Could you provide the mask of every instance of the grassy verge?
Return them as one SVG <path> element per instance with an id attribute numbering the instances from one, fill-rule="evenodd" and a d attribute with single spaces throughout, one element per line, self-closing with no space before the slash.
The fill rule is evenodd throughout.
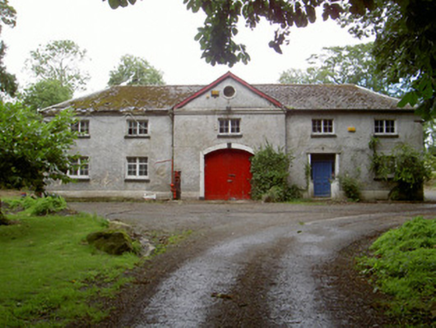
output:
<path id="1" fill-rule="evenodd" d="M 376 240 L 370 249 L 373 255 L 359 258 L 358 263 L 359 269 L 365 274 L 369 276 L 376 289 L 380 289 L 384 293 L 392 296 L 388 304 L 384 304 L 388 310 L 388 314 L 398 320 L 398 326 L 436 327 L 436 219 L 428 220 L 417 217 L 398 228 L 389 231 Z"/>
<path id="2" fill-rule="evenodd" d="M 113 297 L 115 293 L 128 280 L 122 275 L 126 270 L 132 269 L 139 260 L 137 256 L 129 253 L 121 256 L 112 256 L 98 251 L 84 242 L 86 234 L 103 229 L 107 223 L 98 217 L 87 215 L 61 216 L 34 216 L 28 213 L 21 212 L 14 215 L 9 215 L 8 218 L 18 223 L 0 227 L 0 327 L 62 327 L 79 319 L 85 319 L 90 323 L 99 321 L 109 313 L 99 301 L 107 297 Z"/>

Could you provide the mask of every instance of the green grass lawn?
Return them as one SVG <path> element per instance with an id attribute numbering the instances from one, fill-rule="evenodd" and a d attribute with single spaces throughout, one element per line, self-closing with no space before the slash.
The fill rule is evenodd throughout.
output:
<path id="1" fill-rule="evenodd" d="M 121 256 L 113 256 L 96 250 L 84 241 L 87 234 L 94 231 L 103 230 L 107 224 L 104 220 L 94 216 L 86 215 L 62 216 L 31 216 L 22 212 L 7 217 L 18 222 L 16 224 L 0 227 L 0 327 L 62 327 L 76 320 L 85 318 L 91 322 L 97 322 L 107 315 L 97 300 L 115 295 L 117 289 L 128 280 L 122 275 L 126 270 L 131 269 L 139 262 L 138 256 L 128 253 Z"/>
<path id="2" fill-rule="evenodd" d="M 436 219 L 428 220 L 421 217 L 417 217 L 396 229 L 392 229 L 377 239 L 371 247 L 372 254 L 358 259 L 359 269 L 365 274 L 369 276 L 376 288 L 393 297 L 384 305 L 390 315 L 398 321 L 398 326 L 405 327 L 436 327 Z"/>

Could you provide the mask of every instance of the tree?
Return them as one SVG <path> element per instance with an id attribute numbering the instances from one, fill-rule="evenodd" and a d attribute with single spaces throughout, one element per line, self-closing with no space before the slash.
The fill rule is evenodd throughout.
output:
<path id="1" fill-rule="evenodd" d="M 3 61 L 7 47 L 1 39 L 0 42 L 0 91 L 9 95 L 14 96 L 17 90 L 18 86 L 15 75 L 8 73 Z M 15 9 L 8 4 L 8 0 L 0 0 L 0 21 L 1 19 L 0 28 L 0 34 L 4 25 L 11 27 L 15 27 L 16 23 L 16 13 Z"/>
<path id="2" fill-rule="evenodd" d="M 79 65 L 86 59 L 86 50 L 81 50 L 76 43 L 70 40 L 61 40 L 57 41 L 53 41 L 44 46 L 40 45 L 36 50 L 30 52 L 30 59 L 27 60 L 27 65 L 34 74 L 37 79 L 41 81 L 54 80 L 59 80 L 61 87 L 68 87 L 73 92 L 77 90 L 83 89 L 89 79 L 88 74 L 81 69 Z"/>
<path id="3" fill-rule="evenodd" d="M 392 83 L 402 82 L 410 86 L 410 90 L 403 98 L 399 105 L 419 105 L 416 112 L 426 119 L 436 116 L 436 49 L 434 42 L 436 35 L 436 22 L 433 17 L 436 10 L 436 2 L 428 0 L 411 0 L 407 1 L 393 0 L 387 1 L 375 0 L 375 10 L 365 12 L 365 15 L 360 16 L 353 14 L 347 14 L 342 17 L 342 24 L 350 27 L 350 32 L 360 37 L 370 34 L 376 35 L 376 40 L 374 46 L 374 54 L 377 61 L 377 69 Z"/>
<path id="4" fill-rule="evenodd" d="M 317 17 L 316 8 L 323 5 L 322 17 L 325 21 L 329 18 L 337 19 L 341 13 L 345 11 L 345 5 L 335 0 L 289 0 L 222 0 L 218 1 L 202 0 L 183 0 L 189 10 L 195 13 L 201 10 L 206 14 L 204 26 L 199 28 L 195 38 L 200 44 L 203 51 L 202 57 L 210 64 L 225 64 L 232 66 L 238 62 L 246 63 L 251 59 L 244 44 L 237 44 L 234 39 L 238 33 L 238 28 L 237 24 L 240 18 L 244 19 L 247 27 L 254 29 L 261 19 L 265 19 L 272 24 L 278 27 L 274 34 L 274 38 L 268 45 L 277 52 L 281 53 L 281 46 L 287 43 L 287 38 L 290 33 L 290 28 L 294 26 L 299 27 L 305 27 L 310 23 L 314 23 Z M 374 0 L 349 0 L 352 5 L 347 9 L 353 12 L 364 13 L 365 8 L 372 6 Z M 137 0 L 108 0 L 110 7 L 114 9 L 135 4 Z"/>
<path id="5" fill-rule="evenodd" d="M 433 16 L 436 11 L 436 1 L 428 0 L 350 0 L 346 1 L 328 0 L 224 0 L 217 1 L 203 0 L 183 0 L 189 11 L 197 12 L 201 9 L 206 15 L 204 26 L 199 28 L 195 38 L 200 44 L 205 60 L 213 65 L 224 64 L 231 66 L 238 62 L 246 63 L 251 59 L 244 44 L 237 44 L 234 39 L 238 33 L 238 22 L 240 18 L 245 20 L 246 25 L 253 30 L 262 18 L 278 27 L 269 46 L 281 54 L 281 45 L 287 44 L 291 26 L 304 27 L 316 21 L 317 15 L 316 8 L 323 6 L 321 15 L 324 20 L 330 19 L 339 20 L 360 35 L 364 35 L 362 28 L 370 28 L 371 33 L 376 35 L 376 50 L 375 55 L 378 69 L 393 83 L 405 81 L 411 84 L 411 89 L 403 98 L 400 105 L 419 104 L 418 112 L 425 118 L 436 115 L 436 48 L 434 44 L 436 32 L 436 21 Z M 135 4 L 136 0 L 107 0 L 112 8 L 124 7 Z"/>
<path id="6" fill-rule="evenodd" d="M 164 83 L 162 73 L 149 64 L 147 60 L 131 55 L 125 55 L 121 57 L 118 67 L 110 72 L 110 78 L 108 82 L 108 86 L 121 85 L 121 84 L 128 85 L 163 85 Z"/>
<path id="7" fill-rule="evenodd" d="M 71 131 L 70 126 L 74 121 L 72 111 L 62 111 L 46 123 L 42 116 L 19 103 L 0 103 L 0 188 L 21 188 L 26 187 L 34 189 L 38 193 L 43 192 L 47 179 L 60 180 L 65 183 L 71 181 L 67 173 L 71 160 L 77 158 L 77 156 L 68 155 L 68 151 L 73 144 L 78 134 Z"/>
<path id="8" fill-rule="evenodd" d="M 304 71 L 297 69 L 291 69 L 283 72 L 278 80 L 282 83 L 332 84 L 355 84 L 372 90 L 378 92 L 392 96 L 401 96 L 403 90 L 398 86 L 389 84 L 385 78 L 376 70 L 376 61 L 372 53 L 373 47 L 373 43 L 368 43 L 342 47 L 330 47 L 324 48 L 320 54 L 313 54 L 306 60 L 311 66 Z"/>
<path id="9" fill-rule="evenodd" d="M 320 67 L 309 67 L 305 70 L 295 68 L 291 68 L 287 70 L 282 72 L 279 79 L 279 82 L 285 84 L 328 84 L 332 83 L 329 76 L 333 74 L 331 71 L 321 69 Z"/>
<path id="10" fill-rule="evenodd" d="M 61 85 L 60 81 L 56 80 L 42 80 L 32 85 L 24 91 L 24 96 L 23 103 L 27 106 L 34 111 L 48 107 L 52 105 L 60 103 L 69 99 L 73 96 L 72 90 L 69 87 Z"/>

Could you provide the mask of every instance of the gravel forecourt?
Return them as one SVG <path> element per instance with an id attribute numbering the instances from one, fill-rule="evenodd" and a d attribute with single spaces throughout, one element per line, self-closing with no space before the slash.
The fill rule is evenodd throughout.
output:
<path id="1" fill-rule="evenodd" d="M 70 203 L 70 207 L 76 210 L 100 215 L 110 220 L 119 220 L 133 226 L 136 232 L 140 234 L 157 231 L 169 234 L 189 230 L 193 232 L 187 239 L 157 256 L 135 271 L 136 282 L 125 288 L 119 297 L 110 304 L 114 309 L 109 318 L 98 327 L 326 327 L 377 327 L 393 323 L 384 314 L 380 302 L 384 296 L 373 292 L 372 288 L 353 268 L 353 256 L 365 251 L 372 241 L 384 231 L 398 226 L 407 220 L 419 215 L 429 218 L 436 217 L 436 203 L 335 203 L 279 204 L 252 202 L 171 201 L 151 203 L 130 202 Z"/>

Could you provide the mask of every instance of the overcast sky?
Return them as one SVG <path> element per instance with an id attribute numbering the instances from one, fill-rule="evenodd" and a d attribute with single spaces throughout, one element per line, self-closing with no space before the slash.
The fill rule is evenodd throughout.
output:
<path id="1" fill-rule="evenodd" d="M 282 71 L 291 68 L 303 68 L 307 65 L 305 59 L 314 53 L 318 53 L 322 47 L 341 46 L 363 42 L 350 36 L 346 30 L 342 29 L 334 22 L 323 22 L 320 17 L 317 23 L 307 28 L 293 29 L 290 36 L 290 45 L 283 47 L 283 55 L 276 54 L 267 44 L 273 37 L 274 28 L 265 22 L 253 31 L 244 29 L 238 34 L 239 40 L 246 44 L 252 59 L 248 65 L 238 64 L 231 69 L 226 66 L 211 66 L 201 59 L 200 45 L 194 39 L 198 27 L 202 25 L 204 17 L 201 13 L 195 14 L 186 10 L 182 0 L 143 0 L 128 8 L 110 9 L 108 3 L 101 0 L 10 0 L 9 4 L 17 10 L 17 26 L 12 29 L 5 27 L 1 35 L 8 47 L 5 63 L 10 72 L 16 74 L 22 87 L 29 81 L 28 74 L 23 68 L 30 51 L 53 40 L 74 40 L 81 48 L 86 49 L 90 60 L 86 68 L 91 76 L 87 92 L 97 91 L 105 88 L 109 78 L 109 71 L 116 67 L 122 55 L 130 54 L 144 58 L 153 66 L 163 72 L 164 81 L 168 84 L 206 84 L 212 82 L 229 70 L 249 83 L 276 83 Z"/>

